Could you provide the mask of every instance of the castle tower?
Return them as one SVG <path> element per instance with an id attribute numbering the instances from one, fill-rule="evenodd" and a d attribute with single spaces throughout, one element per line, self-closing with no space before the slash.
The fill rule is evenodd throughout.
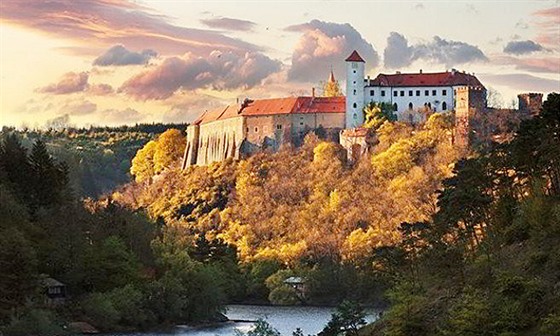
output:
<path id="1" fill-rule="evenodd" d="M 470 140 L 470 134 L 473 127 L 473 119 L 477 113 L 485 112 L 486 106 L 486 90 L 481 87 L 466 86 L 457 88 L 455 97 L 456 101 L 455 106 L 455 126 L 456 131 L 455 138 L 455 142 L 459 147 L 464 148 L 468 147 Z"/>
<path id="2" fill-rule="evenodd" d="M 528 115 L 533 116 L 538 115 L 542 107 L 542 103 L 543 93 L 524 93 L 518 95 L 518 100 L 519 104 L 518 107 L 519 111 Z"/>
<path id="3" fill-rule="evenodd" d="M 347 129 L 361 127 L 364 122 L 363 107 L 364 109 L 364 82 L 365 62 L 355 49 L 346 60 L 346 67 L 347 71 L 346 78 L 346 105 L 345 128 Z"/>

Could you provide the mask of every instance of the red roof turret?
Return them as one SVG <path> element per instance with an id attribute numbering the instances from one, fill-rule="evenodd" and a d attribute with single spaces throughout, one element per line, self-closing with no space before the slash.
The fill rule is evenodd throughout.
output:
<path id="1" fill-rule="evenodd" d="M 345 61 L 348 62 L 361 62 L 365 63 L 365 62 L 361 56 L 360 56 L 356 50 L 354 50 L 351 54 Z"/>

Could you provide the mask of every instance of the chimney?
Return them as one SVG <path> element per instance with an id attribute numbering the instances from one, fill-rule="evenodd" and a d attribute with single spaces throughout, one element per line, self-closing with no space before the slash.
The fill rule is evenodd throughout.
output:
<path id="1" fill-rule="evenodd" d="M 422 68 L 421 70 L 420 68 L 419 73 L 422 74 L 423 72 Z"/>
<path id="2" fill-rule="evenodd" d="M 313 99 L 315 96 L 315 87 L 312 87 L 312 92 L 311 90 L 312 94 Z"/>
<path id="3" fill-rule="evenodd" d="M 396 71 L 396 74 L 401 74 L 401 71 Z"/>

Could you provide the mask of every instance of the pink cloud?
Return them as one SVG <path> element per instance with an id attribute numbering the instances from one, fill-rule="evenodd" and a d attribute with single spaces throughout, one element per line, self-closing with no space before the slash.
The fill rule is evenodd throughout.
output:
<path id="1" fill-rule="evenodd" d="M 377 65 L 379 58 L 377 53 L 371 44 L 364 39 L 358 31 L 349 24 L 343 24 L 314 20 L 308 23 L 287 27 L 287 31 L 303 33 L 298 42 L 292 54 L 292 65 L 288 72 L 288 79 L 301 82 L 315 82 L 326 79 L 331 68 L 332 67 L 336 73 L 340 74 L 344 73 L 344 60 L 355 48 L 366 61 L 366 65 L 369 67 Z"/>
<path id="2" fill-rule="evenodd" d="M 114 92 L 113 88 L 107 84 L 95 84 L 91 85 L 88 83 L 89 79 L 89 72 L 68 72 L 61 76 L 58 82 L 50 84 L 37 90 L 37 92 L 57 95 L 72 94 L 72 93 L 85 92 L 95 95 L 107 95 Z"/>
<path id="3" fill-rule="evenodd" d="M 551 8 L 540 10 L 533 13 L 532 14 L 536 21 L 535 26 L 539 29 L 539 33 L 535 40 L 539 43 L 558 50 L 558 41 L 560 41 L 560 6 Z"/>
<path id="4" fill-rule="evenodd" d="M 126 81 L 119 90 L 137 99 L 143 100 L 152 99 L 165 99 L 171 96 L 178 90 L 193 90 L 201 88 L 210 88 L 218 90 L 229 90 L 239 88 L 250 88 L 261 83 L 266 77 L 280 69 L 280 63 L 269 58 L 259 53 L 248 52 L 241 56 L 231 52 L 225 53 L 218 51 L 213 51 L 205 58 L 188 53 L 181 57 L 171 57 L 164 60 L 161 64 Z"/>
<path id="5" fill-rule="evenodd" d="M 84 49 L 89 55 L 93 46 L 100 48 L 121 43 L 126 40 L 127 46 L 134 49 L 141 50 L 147 46 L 165 54 L 182 54 L 188 51 L 197 54 L 207 54 L 213 50 L 232 51 L 239 53 L 261 50 L 257 46 L 240 40 L 228 37 L 218 32 L 207 30 L 180 27 L 169 23 L 167 17 L 154 14 L 147 8 L 126 0 L 52 0 L 48 1 L 26 0 L 1 0 L 0 5 L 0 19 L 5 22 L 37 30 L 61 38 L 70 38 L 89 48 Z M 73 48 L 72 52 L 81 52 L 80 46 Z"/>
<path id="6" fill-rule="evenodd" d="M 85 91 L 88 86 L 88 80 L 89 74 L 86 72 L 74 73 L 76 72 L 68 72 L 62 76 L 58 82 L 39 89 L 38 91 L 42 93 L 59 94 L 68 94 L 72 93 Z"/>

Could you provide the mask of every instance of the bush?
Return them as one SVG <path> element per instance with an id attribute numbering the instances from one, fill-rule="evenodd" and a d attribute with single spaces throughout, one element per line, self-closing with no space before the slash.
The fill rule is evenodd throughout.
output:
<path id="1" fill-rule="evenodd" d="M 44 336 L 55 335 L 61 335 L 68 334 L 56 320 L 56 316 L 52 312 L 38 309 L 33 309 L 26 312 L 22 315 L 14 318 L 12 320 L 6 327 L 0 328 L 0 334 L 4 334 L 7 336 L 17 336 L 40 335 Z"/>
<path id="2" fill-rule="evenodd" d="M 560 315 L 558 314 L 552 314 L 547 317 L 543 319 L 541 324 L 540 331 L 541 332 L 543 336 L 560 336 Z"/>
<path id="3" fill-rule="evenodd" d="M 282 285 L 273 289 L 270 293 L 268 298 L 271 303 L 275 305 L 296 305 L 302 303 L 295 289 L 287 285 Z"/>

